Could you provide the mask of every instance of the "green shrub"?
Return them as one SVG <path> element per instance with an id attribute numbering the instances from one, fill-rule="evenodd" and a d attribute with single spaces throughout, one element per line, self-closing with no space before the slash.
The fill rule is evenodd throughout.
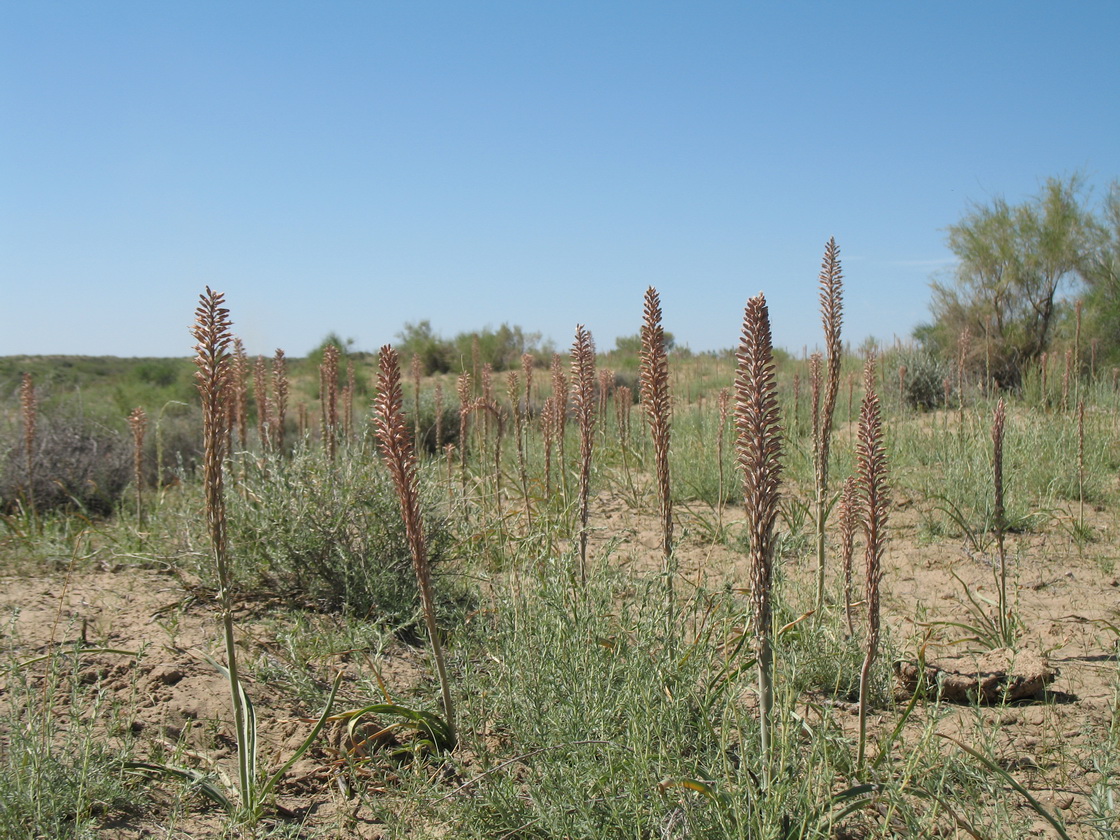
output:
<path id="1" fill-rule="evenodd" d="M 925 411 L 943 407 L 945 403 L 944 380 L 948 378 L 955 382 L 954 375 L 947 364 L 927 351 L 915 350 L 902 353 L 898 356 L 898 365 L 906 367 L 904 396 L 907 406 L 913 409 Z"/>
<path id="2" fill-rule="evenodd" d="M 231 475 L 242 475 L 240 488 L 231 487 L 227 497 L 230 539 L 243 585 L 266 586 L 287 592 L 298 591 L 329 609 L 379 620 L 391 627 L 409 631 L 418 620 L 419 597 L 399 504 L 390 478 L 379 462 L 355 454 L 331 464 L 318 449 L 303 449 L 289 460 L 246 457 L 231 468 Z M 430 558 L 435 566 L 445 557 L 451 543 L 447 526 L 434 512 L 427 493 L 425 528 Z M 437 576 L 437 593 L 445 592 Z M 451 599 L 445 596 L 442 603 L 449 608 Z"/>
<path id="3" fill-rule="evenodd" d="M 77 509 L 89 514 L 106 516 L 112 513 L 131 479 L 133 466 L 132 441 L 119 431 L 110 429 L 79 414 L 56 412 L 49 415 L 39 414 L 33 450 L 33 479 L 29 485 L 22 431 L 14 430 L 16 437 L 6 441 L 7 455 L 0 481 L 0 506 L 10 511 L 33 496 L 38 511 Z"/>

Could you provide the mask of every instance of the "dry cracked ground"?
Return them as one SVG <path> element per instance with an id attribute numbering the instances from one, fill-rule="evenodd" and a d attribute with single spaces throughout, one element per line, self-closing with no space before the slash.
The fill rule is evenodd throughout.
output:
<path id="1" fill-rule="evenodd" d="M 1108 513 L 1089 511 L 1094 541 L 1078 547 L 1057 522 L 1043 532 L 1013 536 L 1008 550 L 1017 610 L 1023 629 L 1019 654 L 996 664 L 978 662 L 963 625 L 976 623 L 976 604 L 994 596 L 993 556 L 958 538 L 921 539 L 922 504 L 900 497 L 893 512 L 884 581 L 884 613 L 894 658 L 913 662 L 921 654 L 928 665 L 981 680 L 999 670 L 1028 679 L 1047 671 L 1053 680 L 1028 689 L 1029 697 L 1009 703 L 919 705 L 894 749 L 902 751 L 929 726 L 966 744 L 983 732 L 1000 764 L 1044 805 L 1064 816 L 1073 837 L 1097 837 L 1084 824 L 1095 777 L 1091 760 L 1110 724 L 1117 676 L 1116 642 L 1120 589 L 1115 568 L 1116 524 Z M 82 659 L 82 680 L 115 698 L 142 747 L 235 774 L 228 685 L 202 657 L 221 651 L 217 614 L 208 594 L 180 575 L 151 569 L 125 567 L 64 575 L 10 574 L 0 579 L 0 607 L 6 644 L 22 662 L 74 641 L 125 653 L 87 653 Z M 308 829 L 345 826 L 346 836 L 377 838 L 385 835 L 376 815 L 348 789 L 338 769 L 346 735 L 337 726 L 289 771 L 278 791 L 283 815 Z M 105 838 L 218 837 L 227 823 L 218 809 L 170 784 L 144 786 L 145 802 L 133 812 L 118 813 L 100 831 Z M 374 702 L 372 669 L 390 692 L 403 695 L 429 680 L 424 650 L 395 643 L 380 649 L 339 651 L 328 664 L 345 669 L 342 706 Z M 261 755 L 266 766 L 287 755 L 311 727 L 315 709 L 304 706 L 290 688 L 256 677 L 247 684 L 260 721 Z M 604 495 L 593 509 L 598 541 L 621 540 L 611 559 L 640 573 L 656 567 L 659 555 L 656 519 L 633 512 L 621 499 Z M 680 549 L 682 576 L 744 584 L 743 556 L 702 543 L 687 511 L 679 511 L 684 533 Z M 235 621 L 246 655 L 266 675 L 269 657 L 281 657 L 275 602 L 243 602 Z M 877 734 L 894 727 L 903 705 L 876 709 L 871 723 Z M 782 574 L 809 579 L 808 561 L 783 563 Z M 392 783 L 391 770 L 366 778 L 371 792 Z M 849 722 L 855 732 L 855 705 L 829 700 Z M 1035 818 L 1031 836 L 1055 836 L 1051 828 Z M 59 696 L 54 713 L 64 718 L 68 696 Z M 806 698 L 805 715 L 820 707 L 821 698 Z M 0 677 L 0 696 L 10 692 L 10 674 Z M 331 622 L 332 617 L 311 615 L 310 621 Z M 739 514 L 728 509 L 728 523 Z"/>

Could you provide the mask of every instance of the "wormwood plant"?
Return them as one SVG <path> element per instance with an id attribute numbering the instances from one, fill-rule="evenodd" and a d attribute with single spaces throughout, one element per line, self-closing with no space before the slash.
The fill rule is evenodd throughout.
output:
<path id="1" fill-rule="evenodd" d="M 244 476 L 239 479 L 242 492 L 227 496 L 229 538 L 237 545 L 235 574 L 239 587 L 272 591 L 315 603 L 317 608 L 373 620 L 408 640 L 422 631 L 423 620 L 408 540 L 391 476 L 375 458 L 339 457 L 332 465 L 319 447 L 299 447 L 288 457 L 243 456 Z M 451 528 L 433 498 L 447 491 L 430 478 L 441 469 L 433 462 L 422 485 L 426 543 L 430 562 L 435 568 L 452 550 Z M 444 612 L 462 595 L 460 590 L 437 586 L 437 603 Z"/>

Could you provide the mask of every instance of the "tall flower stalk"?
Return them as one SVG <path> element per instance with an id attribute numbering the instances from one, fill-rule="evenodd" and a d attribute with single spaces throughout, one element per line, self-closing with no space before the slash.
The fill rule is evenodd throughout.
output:
<path id="1" fill-rule="evenodd" d="M 825 557 L 826 545 L 825 530 L 828 506 L 829 461 L 833 420 L 839 390 L 842 355 L 841 329 L 842 323 L 843 289 L 839 250 L 833 237 L 826 246 L 819 277 L 821 314 L 827 357 L 823 399 L 819 414 L 814 420 L 815 438 L 814 442 L 816 495 L 815 508 L 817 571 L 816 610 L 823 609 L 825 589 Z"/>
<path id="2" fill-rule="evenodd" d="M 35 461 L 34 454 L 36 437 L 37 415 L 37 400 L 32 376 L 29 372 L 25 372 L 22 377 L 20 391 L 20 400 L 23 425 L 23 438 L 26 482 L 25 499 L 33 519 L 37 518 L 36 498 L 34 489 L 35 481 Z"/>
<path id="3" fill-rule="evenodd" d="M 226 672 L 229 680 L 238 745 L 238 773 L 243 807 L 251 807 L 256 777 L 255 748 L 255 729 L 250 721 L 251 711 L 241 687 L 234 634 L 231 566 L 227 539 L 223 468 L 228 446 L 226 402 L 230 394 L 233 369 L 230 348 L 232 340 L 229 312 L 224 306 L 224 295 L 207 288 L 200 298 L 192 333 L 197 342 L 195 346 L 196 381 L 202 405 L 204 451 L 204 492 L 207 524 L 218 582 L 218 599 L 227 658 Z"/>
<path id="4" fill-rule="evenodd" d="M 1006 518 L 1004 500 L 1003 471 L 1003 448 L 1006 418 L 1005 401 L 1001 398 L 998 402 L 994 413 L 992 426 L 993 460 L 994 520 L 999 558 L 998 575 L 998 584 L 997 625 L 1002 643 L 1010 647 L 1013 640 L 1013 630 L 1007 596 L 1006 554 L 1005 545 Z"/>
<path id="5" fill-rule="evenodd" d="M 725 433 L 730 407 L 730 389 L 724 388 L 719 391 L 718 398 L 718 410 L 719 424 L 717 430 L 718 495 L 717 500 L 717 533 L 723 534 L 723 514 L 725 494 L 725 476 L 724 463 Z"/>
<path id="6" fill-rule="evenodd" d="M 431 645 L 441 689 L 445 721 L 453 734 L 455 729 L 454 709 L 441 641 L 437 627 L 429 561 L 420 510 L 416 458 L 402 409 L 403 399 L 398 354 L 389 344 L 380 349 L 378 385 L 378 393 L 375 403 L 375 429 L 381 451 L 397 491 Z"/>
<path id="7" fill-rule="evenodd" d="M 745 310 L 735 381 L 737 444 L 737 460 L 743 474 L 744 500 L 750 544 L 749 552 L 752 623 L 759 672 L 760 726 L 764 774 L 768 782 L 772 760 L 773 658 L 771 646 L 771 609 L 772 565 L 774 549 L 774 528 L 778 512 L 781 469 L 781 436 L 769 316 L 764 294 L 748 300 Z"/>
<path id="8" fill-rule="evenodd" d="M 414 353 L 411 358 L 410 367 L 413 384 L 413 408 L 414 428 L 413 439 L 418 445 L 421 440 L 421 383 L 424 370 L 423 362 L 418 354 Z"/>
<path id="9" fill-rule="evenodd" d="M 325 725 L 342 677 L 341 671 L 336 677 L 324 709 L 313 729 L 282 766 L 266 777 L 258 777 L 255 715 L 252 704 L 241 683 L 234 635 L 232 579 L 226 525 L 224 498 L 223 467 L 231 445 L 228 405 L 233 394 L 230 320 L 223 295 L 207 288 L 200 298 L 192 333 L 197 342 L 195 346 L 196 381 L 202 405 L 204 450 L 204 493 L 207 523 L 218 581 L 218 600 L 226 652 L 226 666 L 206 657 L 227 679 L 230 687 L 237 746 L 239 803 L 234 801 L 212 786 L 206 788 L 207 795 L 224 806 L 237 819 L 251 824 L 259 821 L 264 804 L 286 772 L 307 750 Z M 175 767 L 139 762 L 143 769 L 168 773 L 179 778 L 184 778 L 185 772 Z"/>
<path id="10" fill-rule="evenodd" d="M 329 343 L 324 349 L 320 370 L 320 395 L 322 411 L 322 424 L 321 431 L 323 442 L 327 449 L 329 459 L 334 462 L 337 452 L 338 430 L 338 366 L 340 351 L 336 345 Z"/>
<path id="11" fill-rule="evenodd" d="M 274 411 L 272 417 L 273 427 L 272 442 L 275 449 L 278 453 L 283 454 L 285 445 L 285 427 L 289 388 L 284 350 L 278 348 L 275 352 L 273 360 L 273 377 Z"/>
<path id="12" fill-rule="evenodd" d="M 461 483 L 464 499 L 467 491 L 468 448 L 467 441 L 471 408 L 473 403 L 471 374 L 465 371 L 458 377 L 456 385 L 459 402 L 459 450 Z"/>
<path id="13" fill-rule="evenodd" d="M 526 527 L 531 530 L 533 521 L 526 458 L 526 439 L 525 416 L 528 409 L 528 389 L 526 389 L 526 399 L 523 409 L 520 393 L 520 381 L 516 371 L 511 370 L 507 372 L 507 395 L 510 405 L 515 434 L 519 482 L 525 514 Z M 531 357 L 527 368 L 531 377 Z M 523 368 L 525 365 L 525 360 L 523 355 Z"/>
<path id="14" fill-rule="evenodd" d="M 1078 529 L 1083 532 L 1085 527 L 1085 515 L 1084 511 L 1085 499 L 1084 487 L 1085 479 L 1085 406 L 1083 400 L 1079 400 L 1077 407 L 1078 422 L 1077 427 L 1077 455 L 1078 477 Z"/>
<path id="15" fill-rule="evenodd" d="M 258 355 L 254 365 L 254 383 L 257 411 L 258 431 L 259 443 L 262 451 L 268 450 L 270 441 L 270 400 L 268 394 L 268 379 L 266 365 L 263 356 Z M 236 381 L 235 375 L 232 380 Z M 236 364 L 234 369 L 236 373 Z"/>
<path id="16" fill-rule="evenodd" d="M 672 408 L 669 390 L 668 360 L 659 295 L 653 287 L 648 287 L 644 300 L 644 315 L 640 333 L 641 346 L 639 372 L 641 403 L 649 423 L 654 448 L 660 515 L 662 527 L 663 570 L 668 580 L 668 592 L 672 595 L 673 518 L 670 479 L 669 457 Z"/>
<path id="17" fill-rule="evenodd" d="M 234 338 L 234 353 L 232 362 L 231 383 L 233 392 L 232 397 L 235 416 L 235 422 L 238 435 L 239 444 L 244 450 L 248 445 L 248 403 L 247 380 L 249 373 L 248 362 L 243 343 L 240 338 Z"/>
<path id="18" fill-rule="evenodd" d="M 579 567 L 581 583 L 586 583 L 587 545 L 588 535 L 590 478 L 595 427 L 595 352 L 591 333 L 582 325 L 578 325 L 571 353 L 574 410 L 580 433 L 580 470 L 578 496 L 579 516 Z"/>
<path id="19" fill-rule="evenodd" d="M 857 469 L 866 543 L 865 553 L 867 622 L 863 665 L 861 669 L 859 692 L 859 737 L 857 763 L 862 768 L 865 756 L 867 711 L 871 669 L 877 654 L 880 637 L 880 582 L 882 577 L 881 560 L 884 553 L 889 504 L 889 492 L 887 482 L 887 461 L 882 426 L 880 404 L 874 385 L 875 358 L 871 355 L 865 369 L 865 394 L 861 408 L 857 448 Z"/>
<path id="20" fill-rule="evenodd" d="M 551 365 L 551 376 L 553 407 L 552 418 L 554 423 L 553 436 L 557 444 L 559 471 L 561 478 L 561 486 L 564 499 L 566 504 L 568 497 L 568 483 L 565 444 L 569 394 L 568 381 L 564 372 L 562 358 L 559 354 L 553 354 Z"/>
<path id="21" fill-rule="evenodd" d="M 137 519 L 138 526 L 142 526 L 144 521 L 143 500 L 143 452 L 144 442 L 147 425 L 147 415 L 142 407 L 136 407 L 128 417 L 128 422 L 133 435 L 134 451 L 134 480 L 136 497 Z"/>

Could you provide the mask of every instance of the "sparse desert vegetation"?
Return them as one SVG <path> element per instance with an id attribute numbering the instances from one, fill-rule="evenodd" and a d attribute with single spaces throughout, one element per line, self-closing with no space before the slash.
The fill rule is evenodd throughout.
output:
<path id="1" fill-rule="evenodd" d="M 0 619 L 0 837 L 727 838 L 1120 837 L 1119 493 L 1120 397 L 1116 377 L 1074 331 L 1051 340 L 1050 352 L 1019 360 L 1015 389 L 996 386 L 1012 358 L 964 332 L 949 356 L 910 346 L 843 348 L 839 253 L 830 242 L 820 275 L 825 354 L 797 360 L 772 348 L 765 297 L 748 300 L 735 353 L 695 354 L 673 348 L 656 289 L 634 302 L 635 339 L 596 354 L 591 311 L 567 352 L 555 353 L 513 327 L 457 340 L 459 364 L 426 324 L 408 325 L 401 344 L 371 356 L 330 341 L 313 358 L 247 358 L 236 339 L 237 304 L 208 289 L 199 301 L 195 360 L 0 359 L 4 387 Z"/>

